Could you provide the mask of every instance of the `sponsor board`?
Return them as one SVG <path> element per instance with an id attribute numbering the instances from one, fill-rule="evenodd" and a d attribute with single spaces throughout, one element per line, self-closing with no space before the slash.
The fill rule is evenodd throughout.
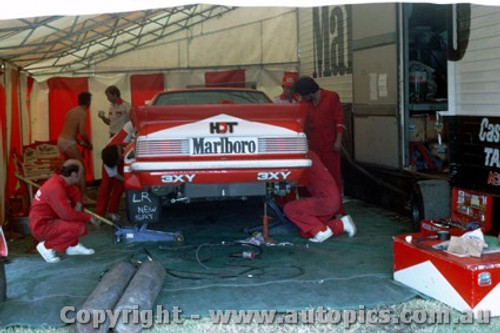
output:
<path id="1" fill-rule="evenodd" d="M 258 141 L 256 138 L 234 137 L 199 137 L 190 139 L 190 155 L 206 155 L 229 154 L 254 154 L 258 153 Z"/>

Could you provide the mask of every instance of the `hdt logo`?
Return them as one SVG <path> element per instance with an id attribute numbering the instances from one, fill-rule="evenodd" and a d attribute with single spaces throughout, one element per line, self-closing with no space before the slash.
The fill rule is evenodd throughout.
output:
<path id="1" fill-rule="evenodd" d="M 210 131 L 211 134 L 216 133 L 218 134 L 233 133 L 234 129 L 234 127 L 239 123 L 235 122 L 211 122 L 209 127 Z"/>

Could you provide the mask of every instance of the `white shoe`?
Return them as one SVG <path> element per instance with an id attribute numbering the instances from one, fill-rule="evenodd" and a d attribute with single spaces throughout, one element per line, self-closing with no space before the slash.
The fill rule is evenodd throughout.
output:
<path id="1" fill-rule="evenodd" d="M 56 263 L 60 261 L 60 258 L 56 256 L 56 251 L 52 249 L 47 249 L 44 244 L 46 242 L 41 242 L 37 244 L 36 249 L 47 263 Z"/>
<path id="2" fill-rule="evenodd" d="M 91 255 L 95 253 L 96 252 L 92 249 L 84 247 L 82 244 L 78 243 L 77 245 L 70 247 L 69 246 L 66 250 L 66 254 L 69 255 Z"/>
<path id="3" fill-rule="evenodd" d="M 120 216 L 118 214 L 112 213 L 108 213 L 107 216 L 112 222 L 116 222 L 120 221 Z"/>
<path id="4" fill-rule="evenodd" d="M 354 223 L 350 215 L 346 215 L 342 217 L 341 220 L 343 222 L 343 226 L 344 232 L 348 234 L 349 237 L 354 237 L 357 231 L 356 225 Z"/>
<path id="5" fill-rule="evenodd" d="M 314 237 L 310 238 L 309 237 L 309 241 L 317 243 L 319 243 L 323 242 L 329 238 L 333 236 L 333 234 L 332 230 L 328 227 L 325 228 L 328 228 L 324 231 L 321 231 L 317 233 Z"/>

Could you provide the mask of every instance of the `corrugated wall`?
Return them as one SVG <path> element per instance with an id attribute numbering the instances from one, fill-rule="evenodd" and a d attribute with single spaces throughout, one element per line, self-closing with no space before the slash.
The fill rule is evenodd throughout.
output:
<path id="1" fill-rule="evenodd" d="M 456 63 L 456 109 L 457 115 L 481 115 L 500 116 L 500 7 L 492 6 L 488 6 L 472 5 L 471 12 L 471 30 L 469 44 L 463 59 Z"/>
<path id="2" fill-rule="evenodd" d="M 351 5 L 343 5 L 341 6 L 330 6 L 306 8 L 299 9 L 299 22 L 298 26 L 300 69 L 300 74 L 314 77 L 322 88 L 336 91 L 340 96 L 342 103 L 352 103 L 352 56 L 351 35 Z"/>

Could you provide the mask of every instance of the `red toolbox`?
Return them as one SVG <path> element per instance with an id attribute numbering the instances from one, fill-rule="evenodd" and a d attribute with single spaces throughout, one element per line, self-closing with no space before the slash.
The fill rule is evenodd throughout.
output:
<path id="1" fill-rule="evenodd" d="M 481 258 L 457 256 L 446 251 L 434 248 L 434 246 L 444 243 L 429 233 L 415 233 L 393 236 L 394 254 L 394 279 L 424 294 L 440 301 L 462 312 L 472 311 L 476 314 L 482 310 L 489 310 L 491 316 L 500 316 L 500 252 L 487 253 L 483 251 Z"/>
<path id="2" fill-rule="evenodd" d="M 473 230 L 480 227 L 484 233 L 490 232 L 492 221 L 492 196 L 490 195 L 455 187 L 453 186 L 451 196 L 451 215 L 449 218 L 435 219 L 425 219 L 420 221 L 420 231 L 424 233 L 433 234 L 439 230 L 446 230 L 455 236 L 459 235 L 463 232 Z"/>

